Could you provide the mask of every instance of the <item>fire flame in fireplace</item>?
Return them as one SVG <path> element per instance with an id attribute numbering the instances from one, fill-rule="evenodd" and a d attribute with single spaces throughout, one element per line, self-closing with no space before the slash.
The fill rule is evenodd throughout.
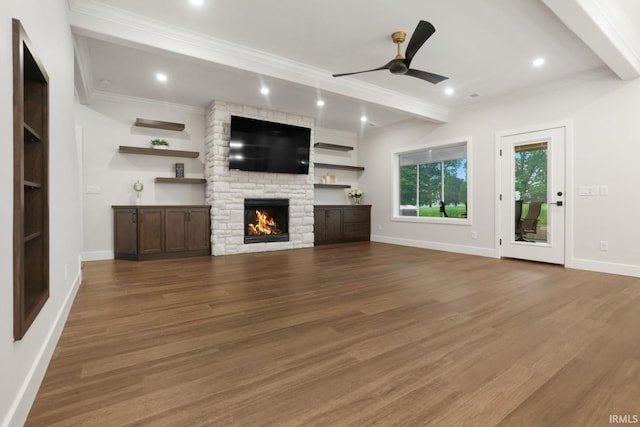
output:
<path id="1" fill-rule="evenodd" d="M 256 219 L 254 224 L 248 224 L 248 229 L 249 235 L 267 235 L 282 234 L 282 230 L 279 229 L 273 218 L 270 217 L 267 212 L 263 213 L 256 209 Z"/>

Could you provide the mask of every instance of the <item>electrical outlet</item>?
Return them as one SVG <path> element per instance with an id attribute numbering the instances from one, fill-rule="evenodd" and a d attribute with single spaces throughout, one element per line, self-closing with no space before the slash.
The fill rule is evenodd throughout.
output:
<path id="1" fill-rule="evenodd" d="M 476 240 L 478 236 L 477 237 L 477 232 L 473 231 L 471 233 L 471 238 L 475 240 Z"/>
<path id="2" fill-rule="evenodd" d="M 600 246 L 599 244 L 600 250 L 601 251 L 608 251 L 609 247 L 608 245 L 608 241 L 600 241 Z"/>
<path id="3" fill-rule="evenodd" d="M 379 231 L 382 231 L 382 225 L 380 224 L 377 225 Z"/>

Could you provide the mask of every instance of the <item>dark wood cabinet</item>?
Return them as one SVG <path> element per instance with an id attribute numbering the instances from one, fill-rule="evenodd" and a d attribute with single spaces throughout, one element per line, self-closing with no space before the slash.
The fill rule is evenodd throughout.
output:
<path id="1" fill-rule="evenodd" d="M 358 241 L 366 241 L 370 239 L 370 205 L 318 205 L 314 207 L 314 235 L 315 245 L 335 243 L 342 243 Z"/>
<path id="2" fill-rule="evenodd" d="M 114 255 L 116 259 L 143 260 L 211 255 L 210 236 L 210 206 L 114 206 Z"/>
<path id="3" fill-rule="evenodd" d="M 14 19 L 12 23 L 13 53 L 13 175 L 13 235 L 14 339 L 21 340 L 49 297 L 49 109 L 48 105 L 49 97 L 48 76 L 36 55 L 20 21 Z"/>

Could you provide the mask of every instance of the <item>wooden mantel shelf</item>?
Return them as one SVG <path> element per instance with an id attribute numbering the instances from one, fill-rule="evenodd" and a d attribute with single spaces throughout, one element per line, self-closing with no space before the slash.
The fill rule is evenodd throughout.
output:
<path id="1" fill-rule="evenodd" d="M 195 158 L 199 157 L 199 152 L 178 150 L 164 149 L 159 149 L 139 147 L 123 146 L 119 146 L 119 152 L 122 153 L 134 154 L 149 155 L 163 156 L 176 157 Z"/>
<path id="2" fill-rule="evenodd" d="M 140 127 L 145 127 L 150 128 L 167 130 L 174 131 L 183 131 L 185 128 L 185 124 L 181 123 L 166 122 L 164 121 L 136 118 L 134 125 Z"/>

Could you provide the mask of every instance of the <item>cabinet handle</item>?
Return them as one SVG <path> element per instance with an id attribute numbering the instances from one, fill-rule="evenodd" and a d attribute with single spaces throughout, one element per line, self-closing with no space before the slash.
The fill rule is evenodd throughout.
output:
<path id="1" fill-rule="evenodd" d="M 132 215 L 132 223 L 136 223 L 137 221 L 137 216 L 136 212 L 133 212 Z"/>

